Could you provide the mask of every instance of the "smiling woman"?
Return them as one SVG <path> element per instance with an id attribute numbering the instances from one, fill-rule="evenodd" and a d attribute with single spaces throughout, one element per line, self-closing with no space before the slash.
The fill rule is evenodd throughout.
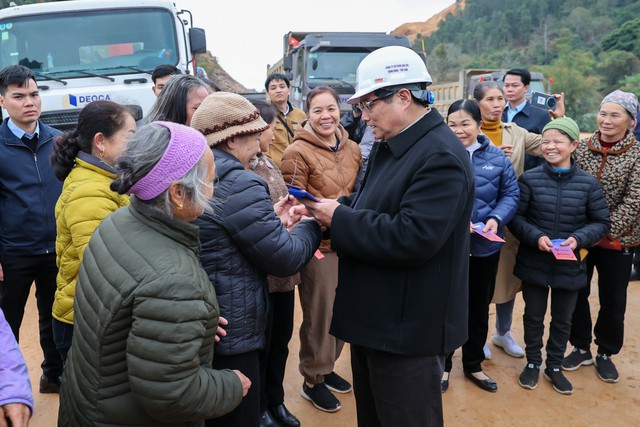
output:
<path id="1" fill-rule="evenodd" d="M 361 162 L 361 154 L 357 144 L 348 139 L 348 134 L 340 123 L 339 96 L 333 88 L 319 86 L 308 93 L 307 102 L 309 117 L 296 132 L 293 143 L 284 152 L 281 168 L 285 181 L 308 191 L 318 198 L 334 199 L 350 194 L 353 190 Z M 329 335 L 329 330 L 337 281 L 337 255 L 331 250 L 330 242 L 325 240 L 320 248 L 324 256 L 322 259 L 312 259 L 301 272 L 301 282 L 298 288 L 303 314 L 303 320 L 300 330 L 300 371 L 305 379 L 302 395 L 320 409 L 330 413 L 340 409 L 340 403 L 326 388 L 343 393 L 350 391 L 351 385 L 333 372 L 334 364 L 345 343 Z"/>

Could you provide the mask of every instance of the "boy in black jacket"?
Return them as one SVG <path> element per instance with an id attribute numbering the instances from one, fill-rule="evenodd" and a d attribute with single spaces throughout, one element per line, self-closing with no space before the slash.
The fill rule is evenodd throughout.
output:
<path id="1" fill-rule="evenodd" d="M 585 265 L 580 254 L 581 249 L 590 248 L 608 233 L 610 225 L 609 212 L 602 188 L 595 178 L 575 166 L 570 156 L 578 146 L 579 130 L 577 125 L 571 118 L 565 117 L 549 122 L 542 131 L 542 150 L 545 161 L 543 165 L 525 172 L 519 179 L 520 197 L 518 212 L 508 227 L 521 242 L 517 257 L 514 274 L 523 281 L 523 297 L 525 302 L 524 325 L 527 365 L 519 377 L 519 384 L 526 389 L 536 389 L 542 357 L 541 352 L 548 293 L 551 288 L 551 325 L 546 349 L 547 355 L 544 377 L 551 381 L 555 390 L 563 394 L 572 394 L 573 387 L 560 370 L 571 327 L 571 317 L 577 300 L 578 290 L 588 285 Z M 565 250 L 566 259 L 559 259 L 554 255 Z"/>

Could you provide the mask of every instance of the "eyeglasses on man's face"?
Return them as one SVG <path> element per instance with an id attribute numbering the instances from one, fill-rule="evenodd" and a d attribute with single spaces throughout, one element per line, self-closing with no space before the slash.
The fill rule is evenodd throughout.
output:
<path id="1" fill-rule="evenodd" d="M 358 106 L 362 111 L 372 112 L 372 107 L 376 102 L 390 97 L 396 94 L 398 92 L 396 91 L 385 94 L 385 95 L 376 98 L 370 101 L 362 101 L 354 105 Z"/>

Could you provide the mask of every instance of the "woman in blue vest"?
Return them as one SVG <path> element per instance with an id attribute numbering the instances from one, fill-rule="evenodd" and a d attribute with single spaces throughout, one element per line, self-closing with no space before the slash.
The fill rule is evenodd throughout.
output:
<path id="1" fill-rule="evenodd" d="M 471 236 L 469 266 L 469 284 L 468 339 L 462 348 L 462 362 L 465 376 L 481 388 L 491 392 L 497 391 L 497 384 L 483 372 L 481 364 L 485 359 L 483 348 L 487 336 L 489 307 L 493 295 L 501 247 L 502 243 L 488 240 L 480 235 L 479 231 L 491 231 L 498 235 L 503 235 L 503 227 L 511 221 L 516 212 L 519 199 L 519 190 L 513 167 L 506 155 L 485 136 L 479 133 L 482 124 L 480 108 L 477 103 L 471 100 L 458 100 L 452 104 L 448 111 L 447 123 L 466 148 L 472 164 L 475 180 L 475 198 L 470 227 Z M 442 383 L 442 392 L 446 391 L 452 364 L 452 353 L 447 356 Z"/>

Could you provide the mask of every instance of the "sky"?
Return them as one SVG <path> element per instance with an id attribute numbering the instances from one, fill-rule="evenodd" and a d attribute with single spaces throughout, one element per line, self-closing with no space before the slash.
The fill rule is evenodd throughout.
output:
<path id="1" fill-rule="evenodd" d="M 339 0 L 326 0 L 310 2 L 305 0 L 275 1 L 256 0 L 223 2 L 204 0 L 174 0 L 178 8 L 192 11 L 195 26 L 206 30 L 207 47 L 228 74 L 247 88 L 262 91 L 268 64 L 275 64 L 282 56 L 283 35 L 291 31 L 310 31 L 389 32 L 406 22 L 423 22 L 455 2 L 454 0 L 373 0 L 361 1 Z"/>

